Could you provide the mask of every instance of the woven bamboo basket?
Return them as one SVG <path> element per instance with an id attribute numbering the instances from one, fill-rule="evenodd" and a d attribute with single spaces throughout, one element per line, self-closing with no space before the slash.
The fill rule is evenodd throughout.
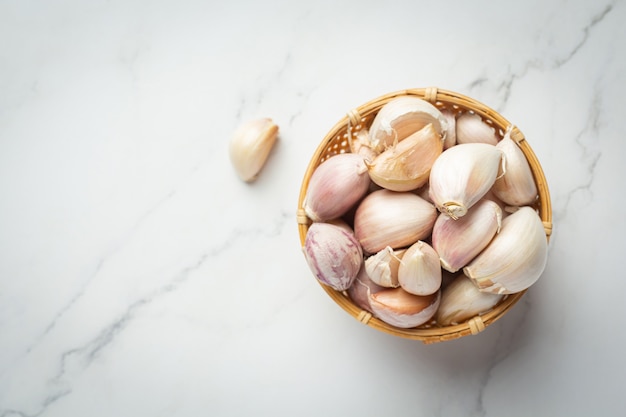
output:
<path id="1" fill-rule="evenodd" d="M 350 152 L 349 138 L 361 129 L 369 127 L 374 117 L 382 106 L 396 97 L 408 95 L 425 99 L 440 109 L 450 109 L 457 113 L 472 112 L 478 115 L 487 123 L 494 127 L 501 139 L 507 129 L 511 129 L 511 138 L 517 142 L 525 155 L 532 170 L 538 191 L 538 199 L 534 207 L 538 212 L 543 223 L 548 242 L 552 229 L 552 214 L 550 196 L 546 179 L 539 161 L 521 131 L 493 109 L 469 97 L 450 91 L 431 87 L 398 91 L 381 96 L 350 111 L 328 132 L 316 150 L 306 170 L 299 195 L 297 217 L 301 245 L 304 245 L 306 234 L 311 222 L 304 212 L 303 206 L 308 184 L 312 174 L 319 164 L 336 154 Z M 348 313 L 362 323 L 375 329 L 392 335 L 421 341 L 428 344 L 455 339 L 470 335 L 476 335 L 505 315 L 524 295 L 526 291 L 506 296 L 501 302 L 488 312 L 474 317 L 460 324 L 447 326 L 438 326 L 434 321 L 412 329 L 397 328 L 378 319 L 352 302 L 345 291 L 341 292 L 318 282 L 329 296 Z"/>

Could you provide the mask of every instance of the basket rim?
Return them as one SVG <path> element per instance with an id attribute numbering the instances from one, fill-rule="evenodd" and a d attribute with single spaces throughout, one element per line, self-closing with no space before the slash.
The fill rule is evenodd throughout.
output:
<path id="1" fill-rule="evenodd" d="M 549 243 L 552 230 L 552 210 L 548 184 L 539 161 L 522 132 L 499 113 L 488 106 L 468 96 L 456 92 L 435 87 L 400 90 L 381 95 L 347 112 L 327 133 L 316 149 L 306 169 L 299 193 L 297 219 L 301 246 L 304 246 L 307 231 L 311 221 L 304 212 L 303 207 L 310 177 L 319 164 L 322 157 L 331 142 L 344 130 L 349 130 L 363 119 L 376 113 L 386 103 L 400 96 L 415 96 L 437 105 L 452 106 L 463 111 L 472 111 L 484 119 L 492 121 L 495 128 L 499 129 L 501 134 L 509 128 L 511 138 L 516 141 L 529 162 L 538 191 L 538 212 L 544 226 L 546 237 Z M 509 295 L 495 307 L 489 311 L 459 324 L 447 326 L 420 327 L 408 329 L 403 329 L 392 326 L 375 317 L 354 304 L 344 292 L 337 291 L 319 281 L 317 282 L 336 303 L 357 320 L 375 329 L 392 335 L 421 341 L 426 344 L 440 342 L 477 334 L 501 318 L 523 297 L 527 290 Z"/>

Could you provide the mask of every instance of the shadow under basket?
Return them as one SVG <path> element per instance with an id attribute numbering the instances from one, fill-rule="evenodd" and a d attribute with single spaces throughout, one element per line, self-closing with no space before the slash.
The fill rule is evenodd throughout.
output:
<path id="1" fill-rule="evenodd" d="M 538 199 L 534 205 L 543 223 L 548 241 L 552 230 L 552 216 L 550 196 L 545 176 L 537 158 L 521 131 L 494 110 L 471 98 L 451 91 L 431 87 L 398 91 L 381 96 L 350 111 L 329 131 L 316 150 L 306 170 L 299 195 L 297 217 L 301 245 L 303 246 L 311 220 L 306 216 L 303 207 L 309 181 L 317 166 L 327 159 L 337 154 L 350 152 L 349 138 L 360 130 L 369 127 L 377 113 L 383 105 L 395 98 L 402 96 L 413 96 L 426 100 L 441 110 L 448 109 L 458 115 L 468 112 L 477 114 L 488 124 L 494 127 L 499 138 L 503 137 L 507 129 L 511 129 L 511 138 L 517 142 L 529 162 L 538 191 Z M 455 339 L 470 335 L 476 335 L 505 315 L 524 295 L 526 291 L 505 296 L 502 301 L 489 311 L 456 325 L 442 326 L 433 321 L 415 328 L 405 329 L 390 325 L 378 319 L 352 302 L 345 291 L 337 291 L 317 281 L 319 284 L 336 303 L 357 320 L 375 329 L 392 335 L 421 341 L 428 344 Z"/>

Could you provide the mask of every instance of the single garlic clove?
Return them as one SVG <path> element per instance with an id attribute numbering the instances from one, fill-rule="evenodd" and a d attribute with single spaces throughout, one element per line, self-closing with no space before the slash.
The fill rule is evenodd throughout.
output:
<path id="1" fill-rule="evenodd" d="M 434 249 L 439 255 L 441 265 L 446 271 L 456 272 L 465 266 L 486 247 L 500 229 L 502 218 L 502 210 L 498 204 L 492 201 L 484 199 L 473 206 L 468 214 L 456 220 L 445 214 L 441 213 L 434 224 L 432 235 L 432 242 Z"/>
<path id="2" fill-rule="evenodd" d="M 408 246 L 430 235 L 432 228 L 437 216 L 437 211 L 435 207 L 420 197 L 410 192 L 398 192 L 382 189 L 368 194 L 360 203 L 356 210 L 354 220 L 354 231 L 365 252 L 371 254 L 376 253 L 388 246 L 398 249 Z"/>
<path id="3" fill-rule="evenodd" d="M 243 124 L 236 129 L 230 142 L 229 151 L 230 160 L 238 175 L 244 182 L 251 182 L 255 180 L 265 164 L 278 136 L 278 126 L 269 118 L 262 118 L 249 121 Z"/>
<path id="4" fill-rule="evenodd" d="M 435 250 L 429 245 L 422 241 L 418 241 L 407 249 L 402 257 L 398 272 L 398 280 L 402 288 L 409 293 L 423 296 L 432 294 L 440 289 L 442 281 L 442 274 L 440 265 L 439 256 Z"/>
<path id="5" fill-rule="evenodd" d="M 496 146 L 503 152 L 504 164 L 492 189 L 494 194 L 505 203 L 512 206 L 520 206 L 532 204 L 536 199 L 538 194 L 537 189 L 531 169 L 527 159 L 517 143 L 510 136 L 510 131 L 507 132 L 504 137 Z"/>
<path id="6" fill-rule="evenodd" d="M 364 265 L 368 276 L 375 283 L 383 287 L 390 287 L 394 288 L 399 286 L 398 277 L 398 269 L 400 265 L 400 260 L 406 249 L 395 250 L 388 246 L 375 254 L 367 258 Z"/>
<path id="7" fill-rule="evenodd" d="M 420 130 L 428 124 L 433 124 L 434 130 L 443 138 L 447 129 L 447 120 L 435 106 L 424 100 L 414 96 L 402 96 L 393 99 L 383 105 L 373 120 L 369 130 L 369 134 L 373 149 L 380 153 L 395 143 L 401 141 L 410 135 Z"/>
<path id="8" fill-rule="evenodd" d="M 370 303 L 370 296 L 387 288 L 380 286 L 370 279 L 364 268 L 361 268 L 356 278 L 346 292 L 350 298 L 358 307 L 371 313 L 372 309 Z"/>
<path id="9" fill-rule="evenodd" d="M 542 222 L 535 210 L 525 205 L 502 220 L 502 226 L 500 231 L 483 251 L 463 269 L 464 274 L 470 278 L 482 291 L 500 294 L 508 294 L 520 292 L 526 289 L 536 282 L 543 272 L 547 262 L 547 240 Z"/>
<path id="10" fill-rule="evenodd" d="M 367 193 L 370 183 L 370 179 L 362 156 L 357 154 L 349 153 L 335 155 L 326 160 L 316 168 L 310 178 L 304 203 L 304 210 L 309 218 L 315 221 L 325 221 L 342 216 L 351 208 Z"/>
<path id="11" fill-rule="evenodd" d="M 456 145 L 457 141 L 456 136 L 456 114 L 453 110 L 449 109 L 445 109 L 441 111 L 443 115 L 446 119 L 448 123 L 448 127 L 446 131 L 445 138 L 443 146 L 444 150 Z"/>
<path id="12" fill-rule="evenodd" d="M 390 325 L 401 328 L 411 328 L 419 326 L 428 322 L 433 317 L 437 310 L 440 300 L 440 292 L 425 296 L 412 295 L 401 288 L 393 288 L 380 291 L 370 296 L 370 305 L 373 313 L 376 317 Z"/>
<path id="13" fill-rule="evenodd" d="M 482 120 L 480 116 L 474 113 L 464 113 L 456 119 L 456 138 L 457 144 L 472 143 L 485 143 L 495 145 L 499 142 L 494 128 Z"/>
<path id="14" fill-rule="evenodd" d="M 440 211 L 455 219 L 460 218 L 489 191 L 496 179 L 501 161 L 502 152 L 495 146 L 482 143 L 470 143 L 468 144 L 459 144 L 444 151 L 437 159 L 433 165 L 430 174 L 429 192 L 432 200 Z"/>
<path id="15" fill-rule="evenodd" d="M 442 326 L 448 326 L 454 324 L 458 324 L 477 315 L 482 314 L 490 310 L 500 302 L 504 296 L 499 294 L 486 293 L 479 290 L 470 279 L 461 274 L 454 279 L 448 286 L 442 290 L 441 300 L 435 317 L 438 324 Z"/>
<path id="16" fill-rule="evenodd" d="M 363 263 L 363 255 L 361 247 L 352 233 L 339 226 L 326 223 L 313 223 L 309 228 L 305 238 L 304 253 L 307 263 L 317 279 L 324 284 L 329 286 L 336 290 L 341 291 L 348 289 L 356 277 Z"/>
<path id="17" fill-rule="evenodd" d="M 419 188 L 427 182 L 431 167 L 443 150 L 443 143 L 441 136 L 437 134 L 432 124 L 428 125 L 387 149 L 376 157 L 371 164 L 367 164 L 370 177 L 374 183 L 393 191 L 407 191 Z"/>

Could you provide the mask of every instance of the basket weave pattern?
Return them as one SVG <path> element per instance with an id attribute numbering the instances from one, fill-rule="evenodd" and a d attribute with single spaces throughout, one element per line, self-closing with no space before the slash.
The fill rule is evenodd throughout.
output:
<path id="1" fill-rule="evenodd" d="M 538 212 L 544 226 L 548 241 L 552 231 L 552 211 L 549 191 L 541 165 L 521 131 L 494 110 L 471 98 L 451 91 L 431 87 L 420 89 L 408 89 L 387 94 L 366 103 L 348 112 L 326 135 L 316 150 L 306 170 L 299 195 L 297 217 L 301 245 L 304 245 L 306 235 L 311 221 L 305 214 L 303 206 L 309 181 L 317 166 L 330 157 L 342 153 L 350 152 L 351 138 L 363 128 L 368 128 L 377 113 L 383 105 L 395 98 L 408 95 L 415 96 L 428 101 L 441 110 L 447 109 L 459 114 L 470 112 L 477 114 L 487 123 L 495 128 L 497 134 L 501 139 L 507 130 L 511 128 L 511 138 L 517 142 L 529 162 L 537 187 L 539 197 L 534 207 Z M 519 301 L 526 291 L 505 296 L 501 302 L 488 312 L 474 317 L 458 325 L 440 326 L 433 322 L 411 329 L 403 329 L 392 326 L 378 319 L 368 312 L 363 310 L 352 302 L 345 291 L 339 292 L 321 283 L 322 287 L 337 304 L 359 321 L 373 328 L 393 335 L 421 341 L 425 343 L 433 343 L 456 339 L 465 336 L 478 334 L 505 314 Z"/>

